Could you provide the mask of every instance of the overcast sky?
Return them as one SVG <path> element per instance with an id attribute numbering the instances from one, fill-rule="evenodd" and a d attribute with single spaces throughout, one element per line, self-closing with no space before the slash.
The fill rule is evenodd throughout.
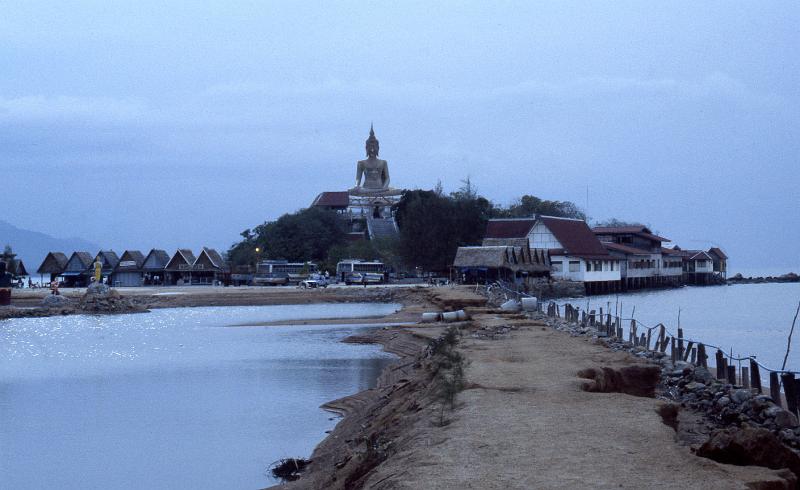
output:
<path id="1" fill-rule="evenodd" d="M 25 2 L 1 6 L 0 27 L 0 157 L 5 185 L 0 195 L 4 218 L 13 224 L 59 236 L 80 236 L 116 250 L 212 246 L 225 250 L 242 230 L 308 205 L 320 191 L 351 188 L 371 121 L 397 188 L 433 188 L 439 178 L 449 192 L 468 174 L 483 195 L 503 205 L 523 194 L 577 202 L 593 219 L 618 218 L 643 221 L 686 248 L 722 246 L 740 267 L 800 268 L 800 5 L 796 2 L 519 2 L 454 2 L 438 6 L 428 2 L 220 2 L 215 6 L 173 2 Z"/>

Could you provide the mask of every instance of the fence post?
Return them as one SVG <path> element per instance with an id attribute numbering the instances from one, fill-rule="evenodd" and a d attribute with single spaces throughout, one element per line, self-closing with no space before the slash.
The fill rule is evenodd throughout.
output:
<path id="1" fill-rule="evenodd" d="M 670 346 L 671 344 L 671 361 L 673 365 L 676 363 L 677 358 L 677 354 L 675 338 L 673 337 L 672 336 Z"/>
<path id="2" fill-rule="evenodd" d="M 682 361 L 687 361 L 689 358 L 691 354 L 693 346 L 694 343 L 690 341 L 687 345 L 685 351 Z"/>
<path id="3" fill-rule="evenodd" d="M 698 346 L 698 362 L 700 366 L 707 369 L 707 356 L 705 350 L 705 345 L 701 343 Z"/>
<path id="4" fill-rule="evenodd" d="M 780 393 L 780 383 L 779 378 L 777 372 L 770 372 L 770 396 L 775 404 L 782 407 L 782 403 Z"/>
<path id="5" fill-rule="evenodd" d="M 684 337 L 682 328 L 678 328 L 677 330 L 678 340 L 678 357 L 682 360 L 683 360 L 684 352 L 684 345 L 683 341 Z"/>
<path id="6" fill-rule="evenodd" d="M 759 371 L 759 367 L 756 361 L 751 358 L 750 363 L 751 387 L 756 390 L 760 393 L 758 394 L 763 393 L 762 388 L 761 380 Z"/>
<path id="7" fill-rule="evenodd" d="M 797 393 L 795 381 L 795 377 L 793 373 L 783 373 L 781 377 L 783 384 L 786 401 L 787 410 L 796 415 L 797 413 Z"/>
<path id="8" fill-rule="evenodd" d="M 646 340 L 646 345 L 645 343 L 646 349 L 648 352 L 650 350 L 651 338 L 652 329 L 649 329 L 648 327 L 647 331 Z"/>
<path id="9" fill-rule="evenodd" d="M 741 366 L 741 384 L 744 389 L 748 389 L 749 391 L 750 385 L 749 367 L 745 366 Z"/>
<path id="10" fill-rule="evenodd" d="M 737 373 L 736 366 L 732 365 L 728 365 L 727 368 L 727 381 L 732 385 L 736 385 L 737 383 L 737 378 L 736 380 Z"/>
<path id="11" fill-rule="evenodd" d="M 725 379 L 725 374 L 724 357 L 722 352 L 718 349 L 716 353 L 716 378 L 720 380 Z"/>

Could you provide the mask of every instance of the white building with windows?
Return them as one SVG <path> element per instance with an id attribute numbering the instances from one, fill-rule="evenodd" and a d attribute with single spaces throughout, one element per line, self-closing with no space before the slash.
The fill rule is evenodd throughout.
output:
<path id="1" fill-rule="evenodd" d="M 598 293 L 618 290 L 621 286 L 620 260 L 610 254 L 593 233 L 585 221 L 574 219 L 545 216 L 537 216 L 533 218 L 505 219 L 491 219 L 488 224 L 485 239 L 496 243 L 498 239 L 511 239 L 528 238 L 531 250 L 545 250 L 549 256 L 551 267 L 551 277 L 584 283 L 587 293 Z"/>

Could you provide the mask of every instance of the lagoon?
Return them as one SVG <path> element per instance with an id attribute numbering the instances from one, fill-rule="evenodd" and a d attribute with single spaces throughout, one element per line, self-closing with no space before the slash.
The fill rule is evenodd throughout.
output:
<path id="1" fill-rule="evenodd" d="M 0 480 L 3 488 L 262 488 L 275 482 L 265 471 L 271 462 L 284 457 L 306 457 L 338 420 L 318 407 L 323 403 L 373 386 L 380 372 L 393 358 L 377 346 L 344 344 L 339 340 L 369 327 L 340 325 L 242 326 L 282 320 L 385 315 L 400 307 L 394 304 L 329 304 L 288 306 L 177 308 L 132 315 L 25 318 L 0 321 Z"/>

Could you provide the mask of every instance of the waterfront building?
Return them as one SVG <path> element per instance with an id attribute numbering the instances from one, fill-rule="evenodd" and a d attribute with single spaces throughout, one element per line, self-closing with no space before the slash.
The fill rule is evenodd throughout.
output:
<path id="1" fill-rule="evenodd" d="M 488 221 L 484 244 L 495 243 L 499 240 L 527 238 L 531 249 L 545 251 L 549 257 L 551 277 L 583 283 L 587 293 L 598 293 L 619 290 L 621 286 L 620 259 L 611 255 L 598 239 L 584 220 L 546 216 L 537 216 L 532 218 L 493 219 Z"/>
<path id="2" fill-rule="evenodd" d="M 717 282 L 717 277 L 714 271 L 713 256 L 707 252 L 702 250 L 683 250 L 676 246 L 674 250 L 679 251 L 682 257 L 683 271 L 683 279 L 684 283 L 702 285 L 709 284 Z"/>
<path id="3" fill-rule="evenodd" d="M 714 273 L 721 277 L 721 278 L 726 279 L 727 275 L 727 262 L 728 256 L 718 247 L 713 247 L 708 250 L 708 254 L 712 257 L 713 269 Z"/>
<path id="4" fill-rule="evenodd" d="M 680 279 L 680 274 L 666 273 L 662 251 L 662 243 L 671 240 L 654 234 L 649 228 L 643 225 L 616 227 L 596 227 L 592 229 L 594 233 L 612 255 L 620 259 L 621 272 L 623 289 L 633 289 L 666 285 L 676 285 Z"/>
<path id="5" fill-rule="evenodd" d="M 192 273 L 192 269 L 196 259 L 194 253 L 189 249 L 178 249 L 164 268 L 164 285 L 187 285 L 191 284 Z"/>
<path id="6" fill-rule="evenodd" d="M 487 245 L 458 247 L 453 266 L 459 275 L 461 280 L 467 283 L 486 283 L 500 280 L 516 284 L 523 284 L 528 277 L 547 277 L 550 271 L 549 266 L 545 263 L 543 251 L 534 254 L 528 246 L 525 239 L 523 245 L 518 246 L 508 245 Z"/>
<path id="7" fill-rule="evenodd" d="M 166 251 L 161 249 L 151 249 L 147 256 L 144 258 L 141 269 L 143 274 L 143 285 L 163 285 L 165 277 L 165 269 L 170 260 L 170 258 Z"/>
<path id="8" fill-rule="evenodd" d="M 100 250 L 92 262 L 93 263 L 99 260 L 102 265 L 102 276 L 110 285 L 111 281 L 110 278 L 118 264 L 120 260 L 118 255 L 112 250 L 104 251 Z"/>
<path id="9" fill-rule="evenodd" d="M 37 272 L 40 276 L 40 282 L 44 283 L 44 275 L 48 275 L 48 281 L 53 281 L 64 272 L 65 269 L 68 262 L 68 259 L 64 253 L 60 252 L 54 252 L 50 251 L 47 255 L 37 270 Z"/>
<path id="10" fill-rule="evenodd" d="M 88 286 L 90 277 L 94 274 L 91 268 L 93 262 L 92 257 L 88 252 L 82 251 L 75 251 L 70 257 L 62 273 L 60 274 L 63 278 L 63 285 L 66 287 L 83 287 Z"/>
<path id="11" fill-rule="evenodd" d="M 379 143 L 371 126 L 368 139 L 366 141 L 366 159 L 357 162 L 355 186 L 346 191 L 331 191 L 319 193 L 311 205 L 336 212 L 347 224 L 350 239 L 354 240 L 398 237 L 399 231 L 391 208 L 399 202 L 403 190 L 390 187 L 389 168 L 387 161 L 378 158 L 379 152 Z"/>
<path id="12" fill-rule="evenodd" d="M 125 250 L 120 257 L 117 265 L 113 270 L 111 283 L 115 286 L 120 287 L 133 287 L 142 285 L 144 273 L 142 269 L 145 258 L 141 251 L 135 250 Z"/>
<path id="13" fill-rule="evenodd" d="M 212 285 L 223 279 L 225 275 L 230 272 L 222 257 L 215 249 L 207 247 L 203 247 L 192 266 L 191 284 L 202 285 Z"/>

